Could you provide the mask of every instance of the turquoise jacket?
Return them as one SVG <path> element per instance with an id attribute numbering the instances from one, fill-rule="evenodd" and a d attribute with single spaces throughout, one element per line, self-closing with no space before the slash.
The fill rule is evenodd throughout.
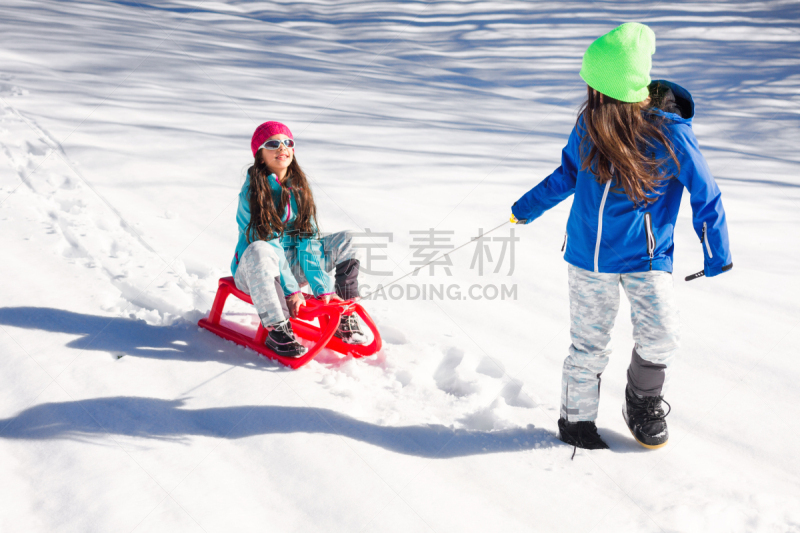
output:
<path id="1" fill-rule="evenodd" d="M 286 234 L 292 232 L 297 215 L 297 206 L 294 193 L 290 192 L 290 203 L 284 211 L 283 220 L 285 228 L 284 234 L 276 234 L 265 242 L 275 247 L 279 260 L 281 286 L 286 296 L 300 291 L 299 284 L 292 272 L 286 251 L 291 248 L 296 248 L 296 254 L 289 254 L 297 259 L 314 295 L 318 296 L 334 292 L 334 279 L 324 268 L 324 252 L 321 239 L 312 238 L 306 239 Z M 251 218 L 249 195 L 250 178 L 249 173 L 240 192 L 236 217 L 239 233 L 237 245 L 231 267 L 231 271 L 235 277 L 239 261 L 249 244 L 245 232 Z M 268 180 L 274 203 L 279 213 L 282 187 L 275 174 L 269 174 Z M 250 242 L 256 240 L 255 235 L 251 233 Z M 312 220 L 312 224 L 316 232 L 316 222 Z"/>

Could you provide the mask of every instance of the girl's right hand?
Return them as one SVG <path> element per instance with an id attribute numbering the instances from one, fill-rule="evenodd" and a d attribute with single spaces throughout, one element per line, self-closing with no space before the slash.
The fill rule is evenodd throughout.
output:
<path id="1" fill-rule="evenodd" d="M 302 292 L 297 292 L 285 298 L 287 303 L 291 318 L 296 318 L 298 313 L 301 306 L 305 305 L 305 300 Z"/>

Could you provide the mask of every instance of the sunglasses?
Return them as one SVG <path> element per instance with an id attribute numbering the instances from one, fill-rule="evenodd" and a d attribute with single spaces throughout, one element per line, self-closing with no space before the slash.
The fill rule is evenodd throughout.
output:
<path id="1" fill-rule="evenodd" d="M 294 148 L 296 142 L 292 139 L 287 138 L 282 140 L 269 140 L 260 146 L 260 148 L 264 148 L 268 150 L 278 150 L 282 144 L 288 149 Z"/>

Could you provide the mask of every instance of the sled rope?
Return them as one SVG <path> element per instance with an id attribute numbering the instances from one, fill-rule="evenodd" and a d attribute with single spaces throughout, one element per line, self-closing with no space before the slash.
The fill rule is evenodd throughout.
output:
<path id="1" fill-rule="evenodd" d="M 405 274 L 386 285 L 382 285 L 377 289 L 360 298 L 365 299 L 379 291 L 384 290 L 405 278 L 416 273 L 420 270 L 428 266 L 434 262 L 446 257 L 460 249 L 470 244 L 479 238 L 489 234 L 510 223 L 510 221 L 506 221 L 501 224 L 477 237 L 471 239 L 465 243 L 455 248 L 444 254 L 435 257 L 428 262 Z"/>

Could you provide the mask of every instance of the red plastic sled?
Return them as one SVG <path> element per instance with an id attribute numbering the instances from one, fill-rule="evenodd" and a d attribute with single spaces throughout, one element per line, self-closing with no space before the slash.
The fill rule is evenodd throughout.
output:
<path id="1" fill-rule="evenodd" d="M 326 347 L 335 351 L 358 358 L 373 355 L 381 349 L 382 341 L 375 323 L 361 305 L 352 300 L 344 301 L 332 301 L 326 304 L 319 300 L 306 296 L 306 305 L 301 307 L 297 319 L 291 319 L 292 326 L 296 335 L 315 343 L 301 358 L 290 358 L 278 355 L 264 344 L 268 333 L 260 322 L 254 339 L 220 324 L 220 320 L 226 300 L 231 294 L 252 305 L 252 301 L 249 295 L 237 289 L 232 276 L 219 279 L 219 287 L 208 318 L 200 319 L 198 325 L 221 337 L 248 348 L 294 369 L 299 368 L 314 358 L 322 348 Z M 349 315 L 356 312 L 373 333 L 373 341 L 366 345 L 352 345 L 345 343 L 334 335 L 342 315 Z M 319 321 L 320 327 L 310 324 L 315 318 Z"/>

